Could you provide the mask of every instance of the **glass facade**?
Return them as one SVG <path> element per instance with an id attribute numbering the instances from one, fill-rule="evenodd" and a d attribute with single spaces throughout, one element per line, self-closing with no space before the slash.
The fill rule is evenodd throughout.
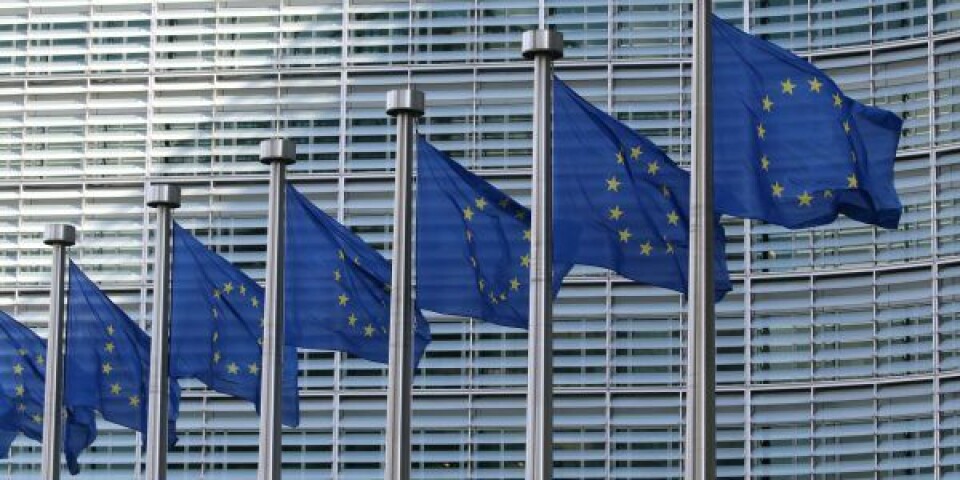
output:
<path id="1" fill-rule="evenodd" d="M 0 308 L 46 334 L 50 253 L 41 243 L 42 226 L 66 221 L 79 227 L 73 257 L 131 316 L 146 325 L 151 306 L 152 213 L 144 207 L 144 184 L 157 180 L 181 184 L 185 199 L 176 219 L 258 280 L 264 277 L 267 170 L 257 161 L 259 140 L 278 133 L 299 143 L 299 154 L 289 178 L 315 202 L 389 257 L 392 204 L 393 129 L 384 111 L 385 91 L 412 83 L 427 93 L 427 111 L 420 128 L 432 142 L 524 203 L 529 203 L 532 68 L 520 58 L 520 33 L 543 20 L 566 35 L 566 52 L 557 73 L 591 101 L 643 133 L 683 164 L 689 157 L 690 3 L 672 0 L 3 0 L 0 14 Z M 721 478 L 794 479 L 960 478 L 960 4 L 954 0 L 719 0 L 717 14 L 812 59 L 855 98 L 894 111 L 906 120 L 895 176 L 905 211 L 898 231 L 879 230 L 844 219 L 826 227 L 798 231 L 727 218 L 728 258 L 736 287 L 718 307 L 719 469 Z M 627 282 L 599 269 L 576 268 L 555 304 L 556 479 L 682 479 L 685 317 L 680 295 Z M 415 382 L 413 476 L 419 479 L 522 479 L 527 334 L 461 318 L 432 315 L 434 339 Z M 284 479 L 381 479 L 386 379 L 383 367 L 333 352 L 301 353 L 302 426 L 284 431 Z M 258 422 L 251 405 L 184 383 L 179 446 L 171 452 L 171 479 L 254 479 Z M 104 422 L 98 442 L 83 458 L 82 479 L 135 479 L 145 459 L 135 434 Z M 36 479 L 39 445 L 21 438 L 0 468 L 1 479 Z"/>

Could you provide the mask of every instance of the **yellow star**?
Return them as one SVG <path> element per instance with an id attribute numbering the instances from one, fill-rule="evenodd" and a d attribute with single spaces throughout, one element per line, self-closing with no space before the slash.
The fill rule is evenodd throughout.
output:
<path id="1" fill-rule="evenodd" d="M 104 350 L 109 353 L 113 353 L 115 349 L 115 345 L 111 342 L 107 342 L 104 347 Z"/>
<path id="2" fill-rule="evenodd" d="M 339 269 L 335 269 L 333 273 L 334 273 L 334 277 L 335 281 L 339 282 L 341 279 L 341 273 Z"/>
<path id="3" fill-rule="evenodd" d="M 471 221 L 474 215 L 472 208 L 468 206 L 464 209 L 463 210 L 463 216 L 467 221 Z"/>
<path id="4" fill-rule="evenodd" d="M 221 295 L 221 293 L 219 289 L 214 289 L 213 291 L 213 295 L 214 297 L 219 299 Z"/>
<path id="5" fill-rule="evenodd" d="M 498 299 L 493 292 L 490 292 L 488 296 L 492 304 L 497 304 L 499 303 Z"/>
<path id="6" fill-rule="evenodd" d="M 226 282 L 223 288 L 224 293 L 228 294 L 232 292 L 234 288 L 232 282 Z"/>
<path id="7" fill-rule="evenodd" d="M 479 290 L 482 292 L 485 288 L 485 283 L 484 279 L 479 279 L 478 284 Z"/>
<path id="8" fill-rule="evenodd" d="M 509 200 L 506 198 L 502 198 L 498 203 L 498 204 L 501 208 L 505 209 L 507 208 L 509 204 Z"/>
<path id="9" fill-rule="evenodd" d="M 765 139 L 766 131 L 765 126 L 764 128 L 763 124 L 759 124 L 757 128 L 757 133 L 759 138 L 761 139 Z"/>
<path id="10" fill-rule="evenodd" d="M 616 176 L 611 177 L 611 178 L 606 180 L 608 192 L 609 191 L 619 192 L 619 187 L 621 183 L 616 177 Z"/>
<path id="11" fill-rule="evenodd" d="M 627 243 L 632 235 L 627 227 L 625 229 L 618 231 L 619 236 L 619 240 L 624 243 Z"/>
<path id="12" fill-rule="evenodd" d="M 799 197 L 798 195 L 799 205 L 802 206 L 811 206 L 811 203 L 813 198 L 808 192 L 804 191 Z"/>
<path id="13" fill-rule="evenodd" d="M 782 197 L 783 191 L 784 193 L 784 188 L 779 182 L 775 182 L 772 186 L 772 193 L 774 197 Z"/>
<path id="14" fill-rule="evenodd" d="M 857 159 L 856 152 L 852 151 L 851 152 L 851 162 L 856 163 L 857 161 Z"/>
<path id="15" fill-rule="evenodd" d="M 213 355 L 213 359 L 214 363 L 219 363 L 222 357 L 221 353 L 219 351 L 215 351 Z"/>
<path id="16" fill-rule="evenodd" d="M 666 245 L 666 252 L 670 254 L 674 253 L 674 247 L 671 242 L 667 242 Z"/>
<path id="17" fill-rule="evenodd" d="M 619 206 L 615 206 L 615 207 L 609 210 L 609 218 L 612 220 L 619 220 L 624 214 L 624 213 L 620 208 Z"/>
<path id="18" fill-rule="evenodd" d="M 652 244 L 648 241 L 647 241 L 641 245 L 641 253 L 646 256 L 647 256 L 651 255 L 652 249 Z"/>
<path id="19" fill-rule="evenodd" d="M 22 375 L 24 369 L 22 365 L 18 363 L 13 366 L 13 373 L 16 375 Z"/>
<path id="20" fill-rule="evenodd" d="M 761 163 L 762 169 L 765 171 L 769 171 L 770 161 L 767 155 L 763 155 L 761 159 Z"/>
<path id="21" fill-rule="evenodd" d="M 623 164 L 625 159 L 623 153 L 619 151 L 616 154 L 617 163 L 619 164 Z"/>
<path id="22" fill-rule="evenodd" d="M 227 365 L 227 372 L 232 375 L 237 375 L 239 371 L 239 366 L 234 362 L 232 362 Z"/>
<path id="23" fill-rule="evenodd" d="M 848 184 L 848 188 L 852 188 L 854 189 L 858 188 L 858 180 L 855 174 L 851 174 L 851 175 L 847 177 Z"/>
<path id="24" fill-rule="evenodd" d="M 252 307 L 257 308 L 259 305 L 259 300 L 254 296 L 252 297 L 251 298 L 251 303 Z"/>
<path id="25" fill-rule="evenodd" d="M 257 364 L 253 363 L 248 365 L 248 372 L 253 375 L 258 375 L 259 373 L 259 367 Z"/>
<path id="26" fill-rule="evenodd" d="M 525 267 L 529 267 L 530 263 L 530 254 L 526 254 L 521 257 L 521 265 Z"/>
<path id="27" fill-rule="evenodd" d="M 135 395 L 129 397 L 129 406 L 131 406 L 136 407 L 140 405 L 140 400 L 139 396 Z"/>
<path id="28" fill-rule="evenodd" d="M 466 237 L 466 238 L 468 242 L 472 242 L 473 238 L 473 233 L 468 228 L 466 231 L 465 229 Z"/>
<path id="29" fill-rule="evenodd" d="M 781 82 L 782 92 L 783 93 L 792 95 L 793 91 L 796 86 L 797 85 L 793 84 L 790 78 L 787 78 L 785 81 Z"/>
<path id="30" fill-rule="evenodd" d="M 505 292 L 501 292 L 499 296 L 499 297 L 501 301 L 505 301 L 507 300 L 507 296 Z"/>
<path id="31" fill-rule="evenodd" d="M 838 93 L 834 93 L 833 96 L 833 105 L 838 108 L 842 107 L 843 103 L 843 99 L 841 95 Z"/>
<path id="32" fill-rule="evenodd" d="M 519 290 L 520 285 L 521 285 L 519 280 L 517 279 L 519 278 L 514 277 L 514 278 L 510 280 L 510 288 L 515 291 Z"/>
<path id="33" fill-rule="evenodd" d="M 18 412 L 25 412 L 27 408 L 25 404 L 23 403 L 19 403 L 17 407 Z"/>
<path id="34" fill-rule="evenodd" d="M 21 349 L 18 350 L 18 354 L 21 356 L 27 356 L 28 353 L 26 349 L 21 348 Z"/>
<path id="35" fill-rule="evenodd" d="M 514 217 L 521 220 L 525 219 L 526 215 L 526 212 L 523 210 L 519 210 L 515 213 Z"/>
<path id="36" fill-rule="evenodd" d="M 340 306 L 346 306 L 349 300 L 349 298 L 345 293 L 341 293 L 338 297 L 338 302 Z"/>
<path id="37" fill-rule="evenodd" d="M 833 193 L 832 190 L 828 189 L 824 191 L 824 197 L 827 198 L 831 198 L 833 197 Z"/>
<path id="38" fill-rule="evenodd" d="M 44 423 L 43 422 L 43 419 L 41 415 L 39 414 L 34 414 L 32 417 L 32 419 L 35 423 L 40 424 Z"/>
<path id="39" fill-rule="evenodd" d="M 771 112 L 774 105 L 774 103 L 767 94 L 762 100 L 763 106 L 763 110 L 767 112 Z"/>
<path id="40" fill-rule="evenodd" d="M 529 229 L 525 229 L 523 232 L 523 239 L 528 241 L 531 240 L 531 230 Z"/>
<path id="41" fill-rule="evenodd" d="M 42 355 L 38 354 L 35 358 L 35 362 L 39 365 L 44 365 L 45 361 L 44 357 Z"/>
<path id="42" fill-rule="evenodd" d="M 356 265 L 360 265 L 360 261 L 359 256 L 355 256 L 353 259 L 354 264 Z"/>
<path id="43" fill-rule="evenodd" d="M 821 92 L 821 88 L 823 84 L 820 82 L 818 78 L 815 77 L 808 81 L 810 88 L 810 90 L 814 92 L 819 93 Z"/>
<path id="44" fill-rule="evenodd" d="M 364 329 L 364 336 L 367 337 L 373 337 L 373 336 L 376 331 L 376 329 L 370 324 L 368 324 Z"/>
<path id="45" fill-rule="evenodd" d="M 355 326 L 358 320 L 358 317 L 354 314 L 356 313 L 351 313 L 348 317 L 348 322 L 350 326 Z"/>
<path id="46" fill-rule="evenodd" d="M 477 262 L 475 258 L 476 257 L 471 256 L 470 259 L 469 259 L 473 267 L 476 268 L 477 266 Z"/>
<path id="47" fill-rule="evenodd" d="M 109 336 L 113 336 L 113 335 L 115 331 L 114 327 L 112 325 L 108 325 L 106 329 L 107 333 Z"/>
<path id="48" fill-rule="evenodd" d="M 25 394 L 25 387 L 22 385 L 16 385 L 15 388 L 15 395 L 18 397 L 23 397 Z"/>
<path id="49" fill-rule="evenodd" d="M 636 146 L 631 149 L 631 157 L 635 160 L 639 159 L 639 158 L 642 154 L 642 150 L 640 146 Z"/>
<path id="50" fill-rule="evenodd" d="M 341 261 L 345 260 L 345 253 L 342 249 L 338 249 L 338 254 L 337 252 L 338 257 Z"/>
<path id="51" fill-rule="evenodd" d="M 672 225 L 678 225 L 679 219 L 680 218 L 676 211 L 674 210 L 667 214 L 668 223 Z"/>
<path id="52" fill-rule="evenodd" d="M 219 333 L 218 331 L 214 331 L 212 336 L 212 340 L 213 342 L 217 342 L 219 338 Z"/>
<path id="53" fill-rule="evenodd" d="M 647 173 L 651 175 L 656 175 L 660 168 L 656 160 L 649 162 L 647 166 Z"/>
<path id="54" fill-rule="evenodd" d="M 482 197 L 480 197 L 475 200 L 475 204 L 478 209 L 478 210 L 482 210 L 486 207 L 487 203 L 487 201 Z"/>
<path id="55" fill-rule="evenodd" d="M 671 194 L 669 189 L 666 185 L 662 185 L 661 188 L 661 192 L 665 198 L 669 198 Z"/>
<path id="56" fill-rule="evenodd" d="M 239 291 L 241 295 L 245 295 L 247 290 L 245 285 L 241 284 L 239 287 Z"/>
<path id="57" fill-rule="evenodd" d="M 119 395 L 121 393 L 122 389 L 121 385 L 118 383 L 114 383 L 116 384 L 111 385 L 110 389 L 111 393 L 115 395 Z"/>
<path id="58" fill-rule="evenodd" d="M 219 314 L 217 309 L 215 308 L 217 307 L 212 307 L 211 312 L 212 310 L 212 317 L 214 318 L 218 318 Z"/>
<path id="59" fill-rule="evenodd" d="M 849 121 L 844 121 L 843 124 L 843 128 L 845 132 L 845 133 L 849 134 L 851 130 L 851 125 L 850 127 Z"/>
<path id="60" fill-rule="evenodd" d="M 113 369 L 112 365 L 108 362 L 107 362 L 102 365 L 102 372 L 106 375 L 110 375 L 113 370 Z"/>

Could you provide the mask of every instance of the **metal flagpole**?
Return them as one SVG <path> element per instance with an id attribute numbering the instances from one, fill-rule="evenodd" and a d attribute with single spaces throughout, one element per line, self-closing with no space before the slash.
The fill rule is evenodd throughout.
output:
<path id="1" fill-rule="evenodd" d="M 173 185 L 151 185 L 147 192 L 147 205 L 157 209 L 154 277 L 153 288 L 153 314 L 151 344 L 147 436 L 147 480 L 165 480 L 167 475 L 168 426 L 169 418 L 169 344 L 171 303 L 170 290 L 170 266 L 172 215 L 172 210 L 180 206 L 180 188 Z"/>
<path id="2" fill-rule="evenodd" d="M 284 275 L 286 166 L 295 162 L 296 146 L 293 142 L 279 138 L 263 140 L 260 145 L 260 161 L 270 166 L 270 176 L 268 206 L 268 226 L 264 323 L 263 327 L 260 414 L 260 424 L 258 480 L 279 480 L 281 476 L 282 441 L 281 437 L 282 379 L 284 340 Z"/>
<path id="3" fill-rule="evenodd" d="M 712 136 L 711 81 L 711 33 L 710 28 L 711 4 L 709 0 L 695 0 L 694 5 L 692 114 L 693 118 L 692 141 L 690 216 L 690 246 L 688 298 L 687 381 L 685 446 L 685 480 L 714 480 L 716 476 L 715 415 L 715 342 L 713 261 L 714 257 Z"/>
<path id="4" fill-rule="evenodd" d="M 65 297 L 65 287 L 64 276 L 67 260 L 67 247 L 74 245 L 76 235 L 74 226 L 63 224 L 50 224 L 45 227 L 44 244 L 53 246 L 53 261 L 51 273 L 51 309 L 47 347 L 42 445 L 42 460 L 41 471 L 43 480 L 59 480 L 61 467 L 61 455 L 63 443 L 63 422 L 62 411 L 64 382 L 63 371 L 64 367 Z"/>
<path id="5" fill-rule="evenodd" d="M 524 32 L 522 39 L 522 52 L 524 57 L 534 61 L 534 109 L 531 228 L 530 296 L 528 350 L 527 419 L 525 480 L 552 480 L 552 390 L 553 386 L 552 335 L 552 197 L 553 193 L 552 162 L 552 107 L 553 61 L 563 55 L 563 38 L 561 33 L 543 29 Z"/>
<path id="6" fill-rule="evenodd" d="M 414 330 L 413 326 L 414 318 L 411 279 L 411 249 L 412 245 L 411 212 L 412 197 L 411 193 L 413 152 L 415 119 L 424 113 L 424 94 L 417 90 L 391 90 L 387 95 L 386 113 L 397 118 L 397 141 L 395 175 L 395 194 L 393 236 L 393 253 L 390 304 L 390 321 L 387 409 L 385 480 L 410 480 L 410 442 L 413 365 Z"/>

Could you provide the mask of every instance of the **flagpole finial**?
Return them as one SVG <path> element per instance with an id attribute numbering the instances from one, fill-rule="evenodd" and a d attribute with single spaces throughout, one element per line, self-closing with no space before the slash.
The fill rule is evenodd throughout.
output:
<path id="1" fill-rule="evenodd" d="M 391 116 L 397 116 L 404 113 L 407 113 L 415 117 L 422 116 L 424 112 L 425 98 L 423 92 L 415 89 L 398 89 L 387 92 L 386 113 Z"/>
<path id="2" fill-rule="evenodd" d="M 56 245 L 71 246 L 75 244 L 76 236 L 75 226 L 67 224 L 48 224 L 45 228 L 43 241 L 45 245 L 55 246 Z"/>
<path id="3" fill-rule="evenodd" d="M 288 165 L 294 163 L 296 159 L 296 144 L 289 140 L 281 138 L 272 138 L 261 141 L 260 146 L 260 162 L 268 165 L 277 161 L 283 162 Z"/>
<path id="4" fill-rule="evenodd" d="M 563 37 L 562 33 L 556 31 L 545 29 L 537 29 L 524 32 L 522 38 L 522 53 L 524 58 L 532 60 L 535 56 L 545 54 L 555 60 L 563 57 Z"/>
<path id="5" fill-rule="evenodd" d="M 181 206 L 181 192 L 179 186 L 167 184 L 154 184 L 149 187 L 147 191 L 147 205 L 151 207 L 157 208 L 162 206 L 166 206 L 172 208 L 177 208 Z"/>

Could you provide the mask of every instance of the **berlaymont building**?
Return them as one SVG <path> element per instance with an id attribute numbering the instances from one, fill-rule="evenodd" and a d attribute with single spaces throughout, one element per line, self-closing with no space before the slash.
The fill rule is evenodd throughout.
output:
<path id="1" fill-rule="evenodd" d="M 267 169 L 258 162 L 259 140 L 279 134 L 297 142 L 299 154 L 289 179 L 311 199 L 389 257 L 392 218 L 394 129 L 385 113 L 385 92 L 412 84 L 427 94 L 427 109 L 418 129 L 440 148 L 526 204 L 530 198 L 532 64 L 520 57 L 520 33 L 543 21 L 566 36 L 565 56 L 556 66 L 560 77 L 594 103 L 652 139 L 683 165 L 689 163 L 691 14 L 689 1 L 669 0 L 4 0 L 0 4 L 0 308 L 44 334 L 48 317 L 50 250 L 40 242 L 44 224 L 63 221 L 79 228 L 73 257 L 130 316 L 146 326 L 150 315 L 153 213 L 144 204 L 145 184 L 167 181 L 182 186 L 185 204 L 174 213 L 179 222 L 256 279 L 265 278 Z M 905 209 L 899 230 L 881 230 L 845 219 L 817 229 L 790 231 L 756 222 L 726 219 L 727 256 L 736 287 L 717 307 L 719 474 L 725 479 L 960 479 L 960 3 L 955 0 L 751 0 L 715 2 L 718 15 L 808 58 L 834 78 L 849 96 L 895 112 L 905 120 L 896 167 L 896 185 Z M 578 268 L 568 278 L 555 305 L 555 479 L 682 479 L 685 355 L 684 299 L 672 292 L 635 284 L 598 269 Z M 419 479 L 521 479 L 525 445 L 526 333 L 468 319 L 430 315 L 434 337 L 415 380 L 412 476 Z M 284 479 L 382 479 L 386 368 L 336 352 L 301 352 L 302 426 L 283 432 Z M 252 479 L 256 473 L 258 426 L 253 406 L 184 382 L 178 445 L 170 454 L 171 477 L 179 479 Z M 100 439 L 82 458 L 81 479 L 137 479 L 145 458 L 138 437 L 129 431 L 102 421 Z M 0 479 L 38 479 L 40 444 L 21 438 L 0 467 Z"/>

